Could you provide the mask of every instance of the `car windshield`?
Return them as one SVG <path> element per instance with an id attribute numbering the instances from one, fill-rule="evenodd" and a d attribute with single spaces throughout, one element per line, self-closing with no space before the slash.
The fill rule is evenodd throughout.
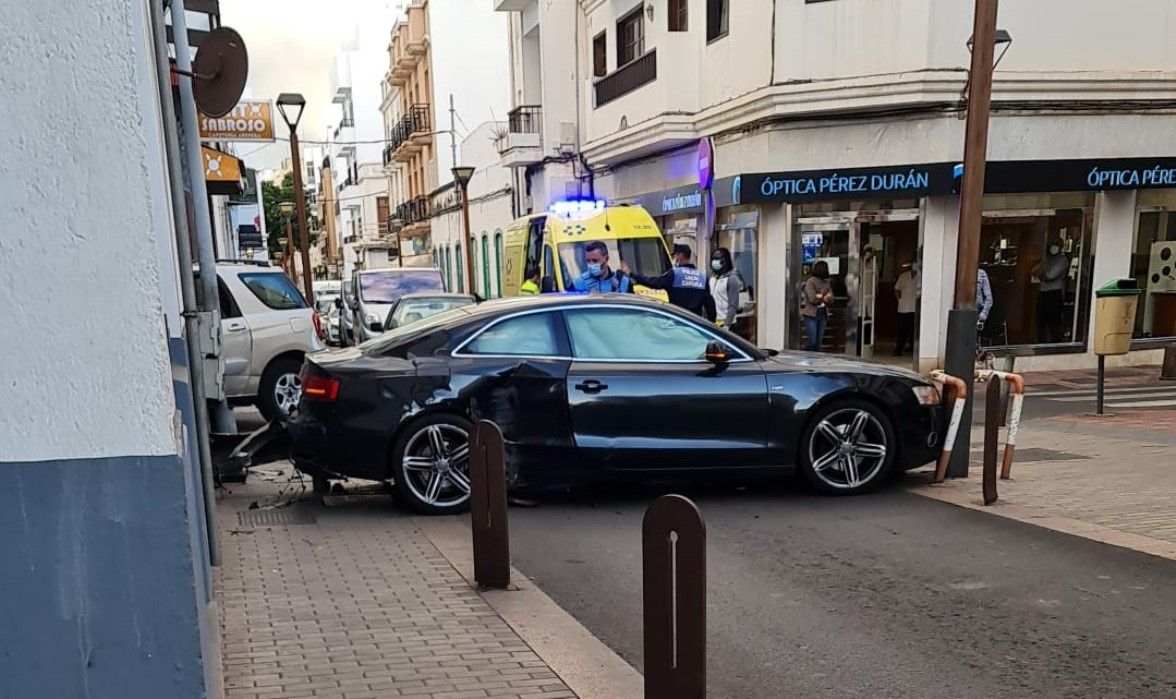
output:
<path id="1" fill-rule="evenodd" d="M 391 316 L 389 327 L 397 327 L 424 319 L 445 311 L 462 306 L 473 304 L 473 299 L 458 297 L 427 297 L 421 298 L 403 299 L 395 308 Z"/>
<path id="2" fill-rule="evenodd" d="M 437 314 L 423 320 L 390 330 L 380 335 L 359 345 L 359 349 L 364 355 L 373 356 L 382 355 L 388 350 L 406 342 L 410 342 L 439 328 L 454 320 L 468 315 L 468 309 L 474 306 L 467 305 L 463 307 L 457 307 Z"/>
<path id="3" fill-rule="evenodd" d="M 660 238 L 623 238 L 601 241 L 608 247 L 609 265 L 615 269 L 622 260 L 634 271 L 645 276 L 659 276 L 671 267 L 664 244 Z M 568 285 L 584 273 L 586 248 L 590 241 L 571 243 L 563 243 L 558 246 L 563 279 Z"/>
<path id="4" fill-rule="evenodd" d="M 443 290 L 443 283 L 439 271 L 434 269 L 398 270 L 363 271 L 359 276 L 360 296 L 363 301 L 371 303 L 393 303 L 405 294 Z"/>

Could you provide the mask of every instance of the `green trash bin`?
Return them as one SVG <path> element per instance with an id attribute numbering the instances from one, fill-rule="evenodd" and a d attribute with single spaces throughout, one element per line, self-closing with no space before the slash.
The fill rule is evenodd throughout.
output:
<path id="1" fill-rule="evenodd" d="M 1093 346 L 1093 352 L 1098 355 L 1118 355 L 1128 353 L 1136 314 L 1136 308 L 1140 291 L 1137 281 L 1131 278 L 1122 278 L 1109 281 L 1095 290 L 1096 301 Z"/>

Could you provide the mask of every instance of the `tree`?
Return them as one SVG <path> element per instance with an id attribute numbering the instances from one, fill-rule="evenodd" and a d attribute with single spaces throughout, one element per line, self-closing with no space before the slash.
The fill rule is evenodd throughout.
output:
<path id="1" fill-rule="evenodd" d="M 266 227 L 268 234 L 268 249 L 269 259 L 276 259 L 277 253 L 286 251 L 286 227 L 285 217 L 278 208 L 281 202 L 295 202 L 293 172 L 285 174 L 280 184 L 273 181 L 265 181 L 261 183 Z M 310 230 L 309 243 L 312 247 L 318 242 L 317 220 L 312 211 L 308 210 L 307 215 Z M 291 219 L 291 228 L 294 235 L 295 250 L 299 249 L 301 238 L 296 213 Z"/>

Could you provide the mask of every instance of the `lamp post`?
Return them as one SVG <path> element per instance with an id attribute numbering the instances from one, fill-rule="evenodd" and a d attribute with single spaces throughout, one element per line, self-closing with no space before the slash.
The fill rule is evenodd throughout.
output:
<path id="1" fill-rule="evenodd" d="M 313 303 L 313 274 L 310 266 L 309 245 L 309 236 L 305 198 L 303 186 L 301 157 L 296 130 L 306 104 L 305 98 L 299 93 L 281 93 L 275 101 L 289 130 L 290 136 L 291 157 L 300 241 L 304 291 L 308 303 Z"/>
<path id="2" fill-rule="evenodd" d="M 460 190 L 463 216 L 465 249 L 466 253 L 467 281 L 467 289 L 470 294 L 475 294 L 473 254 L 473 249 L 470 230 L 468 192 L 468 184 L 473 175 L 475 168 L 468 166 L 454 166 L 451 171 L 455 182 Z"/>
<path id="3" fill-rule="evenodd" d="M 968 80 L 963 172 L 961 187 L 954 304 L 953 310 L 949 311 L 945 364 L 947 373 L 958 377 L 966 383 L 968 400 L 965 406 L 962 422 L 966 426 L 971 425 L 971 400 L 978 339 L 976 298 L 985 172 L 995 49 L 999 39 L 1006 50 L 1011 42 L 1008 32 L 996 30 L 998 0 L 975 0 L 974 27 L 968 46 L 972 54 Z M 952 452 L 947 474 L 952 477 L 966 477 L 968 472 L 970 429 L 960 429 L 955 445 L 946 445 Z"/>
<path id="4" fill-rule="evenodd" d="M 285 222 L 285 229 L 287 241 L 286 252 L 283 261 L 283 267 L 287 272 L 291 278 L 297 285 L 297 274 L 294 266 L 293 250 L 294 250 L 291 227 L 291 218 L 296 208 L 294 202 L 280 202 L 278 205 L 279 212 L 283 215 Z"/>

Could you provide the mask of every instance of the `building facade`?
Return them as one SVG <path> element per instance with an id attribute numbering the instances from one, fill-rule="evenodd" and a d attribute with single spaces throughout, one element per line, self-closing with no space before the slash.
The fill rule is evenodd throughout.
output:
<path id="1" fill-rule="evenodd" d="M 797 289 L 818 259 L 827 261 L 837 297 L 824 350 L 876 357 L 893 349 L 899 325 L 894 284 L 906 262 L 921 267 L 916 349 L 901 361 L 922 370 L 942 365 L 947 312 L 953 301 L 959 200 L 956 167 L 961 161 L 972 4 L 909 0 L 896 3 L 812 2 L 739 3 L 721 0 L 577 0 L 574 21 L 550 22 L 546 3 L 500 0 L 498 9 L 512 12 L 514 109 L 534 98 L 537 76 L 543 114 L 553 108 L 545 92 L 563 87 L 563 76 L 542 72 L 552 52 L 575 52 L 579 150 L 590 170 L 594 195 L 646 204 L 674 240 L 690 241 L 702 257 L 720 245 L 730 250 L 747 287 L 739 331 L 765 346 L 798 348 L 803 344 Z M 1106 8 L 1045 0 L 1002 5 L 999 26 L 1013 38 L 995 73 L 980 265 L 991 281 L 993 304 L 980 342 L 1018 356 L 1017 367 L 1025 370 L 1091 366 L 1092 288 L 1112 278 L 1135 277 L 1143 288 L 1132 353 L 1112 361 L 1157 363 L 1163 338 L 1176 336 L 1176 297 L 1161 258 L 1171 247 L 1167 224 L 1173 196 L 1176 138 L 1167 126 L 1176 85 L 1176 52 L 1159 39 L 1165 19 L 1176 14 L 1176 2 L 1125 2 Z M 539 70 L 526 60 L 536 47 L 543 53 Z"/>
<path id="2" fill-rule="evenodd" d="M 0 47 L 6 97 L 0 104 L 0 172 L 6 179 L 6 195 L 23 205 L 0 207 L 0 227 L 13 233 L 0 238 L 0 306 L 7 310 L 0 346 L 4 390 L 0 391 L 0 472 L 9 486 L 0 491 L 0 548 L 7 558 L 0 572 L 0 648 L 0 697 L 220 697 L 219 627 L 213 597 L 194 415 L 179 292 L 177 253 L 173 208 L 185 206 L 171 197 L 166 145 L 162 96 L 172 95 L 158 61 L 146 0 L 88 0 L 67 5 L 14 5 L 5 12 L 7 29 L 44 49 L 32 53 L 11 42 Z M 123 115 L 119 120 L 78 119 L 72 106 L 100 104 Z M 22 115 L 41 113 L 35 129 Z"/>
<path id="3" fill-rule="evenodd" d="M 416 0 L 407 6 L 404 17 L 394 26 L 388 48 L 384 113 L 387 144 L 383 155 L 392 197 L 389 229 L 405 250 L 405 264 L 433 264 L 435 256 L 432 235 L 435 214 L 432 205 L 435 198 L 444 199 L 446 186 L 451 183 L 455 160 L 458 144 L 476 125 L 502 117 L 508 106 L 507 19 L 481 0 Z"/>
<path id="4" fill-rule="evenodd" d="M 471 287 L 467 271 L 469 263 L 460 199 L 452 181 L 438 189 L 431 197 L 431 233 L 433 245 L 433 264 L 441 269 L 449 291 L 473 293 L 485 299 L 501 297 L 502 293 L 500 271 L 503 263 L 505 229 L 513 217 L 511 171 L 500 164 L 497 144 L 505 132 L 505 122 L 486 122 L 473 129 L 461 143 L 459 153 L 462 163 L 475 168 L 468 186 L 470 229 L 470 238 L 474 275 Z"/>

